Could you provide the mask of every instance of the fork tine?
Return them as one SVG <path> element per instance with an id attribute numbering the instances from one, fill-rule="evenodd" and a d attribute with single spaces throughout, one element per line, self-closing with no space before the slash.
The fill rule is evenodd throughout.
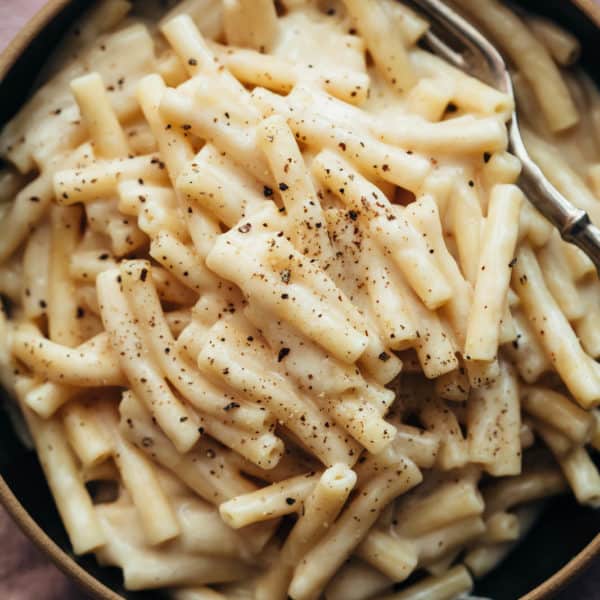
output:
<path id="1" fill-rule="evenodd" d="M 450 62 L 456 67 L 485 81 L 503 92 L 512 95 L 512 87 L 505 62 L 502 56 L 495 46 L 472 24 L 441 0 L 409 0 L 410 4 L 418 10 L 424 12 L 439 32 L 444 32 L 445 37 L 449 37 L 456 42 L 456 46 L 465 48 L 466 52 L 458 53 L 441 40 L 440 36 L 433 32 L 425 37 L 425 41 L 434 52 Z M 456 54 L 461 54 L 461 60 L 456 60 Z"/>
<path id="2" fill-rule="evenodd" d="M 433 53 L 439 56 L 457 68 L 462 70 L 466 70 L 468 66 L 462 54 L 454 50 L 432 31 L 430 30 L 423 36 L 423 40 L 426 46 L 433 51 Z"/>
<path id="3" fill-rule="evenodd" d="M 441 0 L 406 0 L 415 8 L 424 12 L 438 32 L 443 32 L 443 37 L 457 42 L 457 47 L 464 46 L 468 52 L 461 54 L 453 49 L 434 31 L 429 31 L 424 37 L 424 41 L 434 53 L 468 74 L 489 82 L 494 86 L 514 98 L 512 81 L 504 60 L 495 46 L 471 24 Z M 519 183 L 532 203 L 559 231 L 563 239 L 579 247 L 594 263 L 600 275 L 600 229 L 592 224 L 587 213 L 575 206 L 556 189 L 529 155 L 520 134 L 516 110 L 508 123 L 509 131 L 509 149 L 522 161 L 522 170 Z M 470 58 L 480 64 L 474 64 L 467 59 L 470 52 Z"/>

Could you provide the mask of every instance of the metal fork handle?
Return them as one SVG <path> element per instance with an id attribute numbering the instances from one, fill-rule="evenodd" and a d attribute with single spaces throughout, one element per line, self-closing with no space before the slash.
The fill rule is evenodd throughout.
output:
<path id="1" fill-rule="evenodd" d="M 591 259 L 600 275 L 600 229 L 592 224 L 588 214 L 583 210 L 576 207 L 563 196 L 541 173 L 540 168 L 531 159 L 528 155 L 524 156 L 519 152 L 515 151 L 523 166 L 519 180 L 519 184 L 531 202 L 559 231 L 562 238 L 578 247 Z"/>
<path id="2" fill-rule="evenodd" d="M 519 184 L 532 203 L 559 231 L 564 240 L 577 246 L 591 259 L 600 275 L 600 229 L 592 224 L 588 214 L 571 203 L 553 186 L 529 155 L 521 137 L 516 112 L 513 112 L 509 125 L 509 150 L 521 160 L 522 168 Z M 433 20 L 448 30 L 470 50 L 480 53 L 485 58 L 488 67 L 498 86 L 505 92 L 514 97 L 511 79 L 503 59 L 495 46 L 479 31 L 470 23 L 441 0 L 410 0 L 414 5 L 422 10 Z M 429 33 L 425 39 L 431 46 L 433 51 L 443 57 L 457 68 L 469 73 L 469 65 L 433 33 Z"/>

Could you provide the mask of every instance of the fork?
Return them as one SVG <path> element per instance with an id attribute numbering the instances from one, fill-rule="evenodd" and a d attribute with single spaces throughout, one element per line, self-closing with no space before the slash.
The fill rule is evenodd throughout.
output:
<path id="1" fill-rule="evenodd" d="M 441 0 L 409 0 L 409 2 L 429 18 L 431 26 L 422 41 L 431 51 L 462 71 L 487 83 L 510 96 L 515 107 L 513 85 L 509 71 L 498 49 L 475 27 Z M 562 238 L 580 248 L 592 261 L 600 275 L 600 229 L 592 224 L 587 213 L 575 206 L 556 189 L 529 155 L 521 136 L 516 109 L 511 114 L 508 127 L 509 151 L 520 159 L 522 168 L 518 183 L 534 206 L 558 229 Z"/>

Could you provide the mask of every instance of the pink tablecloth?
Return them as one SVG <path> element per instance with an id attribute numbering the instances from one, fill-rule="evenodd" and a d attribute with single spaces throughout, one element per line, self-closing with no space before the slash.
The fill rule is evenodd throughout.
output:
<path id="1" fill-rule="evenodd" d="M 6 513 L 0 507 L 0 600 L 85 600 L 86 596 L 79 591 L 51 564 L 39 553 L 10 520 Z M 0 0 L 0 52 L 6 46 L 14 35 L 33 14 L 44 4 L 46 0 Z M 563 594 L 558 600 L 600 600 L 600 583 L 594 575 L 600 568 L 598 563 L 589 574 Z"/>
<path id="2" fill-rule="evenodd" d="M 45 558 L 17 528 L 4 511 L 0 508 L 0 599 L 5 600 L 84 600 L 88 597 L 83 594 L 55 567 Z"/>
<path id="3" fill-rule="evenodd" d="M 34 13 L 38 10 L 45 4 L 45 0 L 0 0 L 0 52 L 7 45 L 14 35 Z"/>

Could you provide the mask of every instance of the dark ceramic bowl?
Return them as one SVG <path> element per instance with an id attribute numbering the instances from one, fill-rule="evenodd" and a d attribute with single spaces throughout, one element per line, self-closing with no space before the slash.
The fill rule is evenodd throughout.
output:
<path id="1" fill-rule="evenodd" d="M 600 512 L 578 506 L 572 498 L 564 496 L 549 502 L 542 518 L 524 541 L 499 568 L 477 583 L 475 594 L 499 600 L 539 600 L 549 598 L 585 569 L 600 552 Z M 20 443 L 13 430 L 8 416 L 0 405 L 0 500 L 31 539 L 64 571 L 73 578 L 90 594 L 103 600 L 136 599 L 152 600 L 164 597 L 160 592 L 131 593 L 124 590 L 118 569 L 100 568 L 92 557 L 74 557 L 36 456 Z M 6 122 L 19 108 L 31 93 L 34 80 L 57 41 L 77 16 L 91 4 L 88 0 L 53 0 L 20 32 L 14 41 L 0 57 L 0 125 Z M 600 83 L 600 57 L 597 50 L 600 39 L 600 4 L 590 0 L 514 0 L 534 12 L 551 18 L 572 32 L 581 40 L 583 48 L 582 61 L 589 73 Z"/>

